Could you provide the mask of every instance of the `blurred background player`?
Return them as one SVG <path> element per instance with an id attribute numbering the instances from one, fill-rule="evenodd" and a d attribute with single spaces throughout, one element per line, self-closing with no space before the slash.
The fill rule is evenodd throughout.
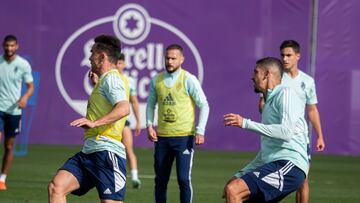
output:
<path id="1" fill-rule="evenodd" d="M 28 99 L 34 93 L 34 87 L 30 64 L 25 59 L 18 55 L 16 53 L 19 47 L 17 39 L 14 35 L 7 35 L 4 39 L 3 44 L 4 54 L 0 58 L 0 138 L 2 131 L 5 135 L 4 146 L 4 151 L 0 179 L 0 190 L 6 190 L 6 178 L 13 160 L 13 151 L 15 136 L 20 133 L 20 124 L 22 110 L 26 107 Z M 21 96 L 21 90 L 22 82 L 25 82 L 27 89 L 24 95 Z"/>
<path id="2" fill-rule="evenodd" d="M 132 131 L 131 131 L 130 127 L 130 123 L 127 119 L 123 132 L 123 139 L 122 141 L 125 146 L 127 157 L 127 159 L 129 163 L 130 169 L 133 188 L 140 188 L 141 184 L 141 182 L 139 179 L 138 175 L 137 158 L 134 152 L 133 145 Z M 134 114 L 136 120 L 135 131 L 135 135 L 139 137 L 141 130 L 141 125 L 140 121 L 139 106 L 137 96 L 136 82 L 132 77 L 124 75 L 128 79 L 130 86 L 130 101 Z M 118 71 L 122 74 L 125 67 L 126 66 L 124 58 L 124 54 L 121 54 L 118 60 L 117 67 Z"/>
<path id="3" fill-rule="evenodd" d="M 191 174 L 193 162 L 194 148 L 194 144 L 199 145 L 204 144 L 204 134 L 209 112 L 209 106 L 205 95 L 199 82 L 195 76 L 184 70 L 181 66 L 184 61 L 183 48 L 177 44 L 172 44 L 167 47 L 165 53 L 165 66 L 166 70 L 153 77 L 150 84 L 150 88 L 146 112 L 147 122 L 147 130 L 149 140 L 155 143 L 154 165 L 155 173 L 155 203 L 165 203 L 167 200 L 167 186 L 171 172 L 173 162 L 176 158 L 176 164 L 177 178 L 180 191 L 180 203 L 188 203 L 192 202 L 193 194 L 191 179 Z M 153 126 L 154 114 L 156 104 L 158 104 L 158 125 L 156 132 Z M 199 107 L 199 118 L 197 126 L 195 130 L 195 105 Z"/>
<path id="4" fill-rule="evenodd" d="M 301 106 L 303 109 L 305 115 L 305 108 L 307 111 L 307 116 L 315 130 L 317 136 L 316 145 L 316 151 L 322 151 L 325 149 L 325 145 L 320 121 L 320 116 L 317 107 L 318 100 L 317 99 L 315 82 L 313 78 L 302 71 L 298 67 L 298 63 L 300 59 L 300 47 L 299 43 L 294 40 L 284 40 L 280 46 L 280 51 L 281 57 L 284 67 L 284 74 L 281 83 L 286 86 L 292 87 L 303 102 Z M 309 193 L 308 178 L 306 178 L 302 187 L 297 191 L 296 196 L 296 203 L 307 203 L 309 199 Z M 310 138 L 309 135 L 307 140 L 308 144 L 308 150 L 309 162 L 311 158 L 310 145 Z M 263 97 L 261 97 L 259 104 L 260 112 L 262 110 L 264 103 Z"/>

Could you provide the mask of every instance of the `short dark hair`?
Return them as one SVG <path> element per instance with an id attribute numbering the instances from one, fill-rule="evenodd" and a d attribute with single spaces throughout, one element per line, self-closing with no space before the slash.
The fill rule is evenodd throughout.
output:
<path id="1" fill-rule="evenodd" d="M 106 53 L 109 59 L 109 62 L 116 64 L 121 52 L 121 45 L 120 41 L 116 37 L 109 35 L 100 35 L 95 38 L 95 43 L 93 47 L 94 52 L 98 52 L 102 51 Z"/>
<path id="2" fill-rule="evenodd" d="M 120 53 L 120 55 L 118 59 L 119 60 L 125 61 L 125 55 L 122 53 Z"/>
<path id="3" fill-rule="evenodd" d="M 300 46 L 298 42 L 294 40 L 285 40 L 285 42 L 284 40 L 280 46 L 280 51 L 284 49 L 284 48 L 288 48 L 289 47 L 293 49 L 295 53 L 300 53 Z"/>
<path id="4" fill-rule="evenodd" d="M 262 68 L 269 71 L 270 67 L 274 67 L 279 70 L 280 76 L 281 77 L 282 77 L 284 68 L 283 69 L 283 64 L 280 59 L 273 57 L 266 57 L 261 59 L 256 62 L 256 65 L 261 67 Z"/>
<path id="5" fill-rule="evenodd" d="M 7 35 L 6 35 L 4 39 L 4 42 L 13 41 L 17 42 L 17 40 L 16 36 L 15 36 L 11 34 Z"/>
<path id="6" fill-rule="evenodd" d="M 173 50 L 175 49 L 180 51 L 181 53 L 182 54 L 183 54 L 183 50 L 182 46 L 181 46 L 177 44 L 173 44 L 169 45 L 166 49 L 166 51 Z"/>

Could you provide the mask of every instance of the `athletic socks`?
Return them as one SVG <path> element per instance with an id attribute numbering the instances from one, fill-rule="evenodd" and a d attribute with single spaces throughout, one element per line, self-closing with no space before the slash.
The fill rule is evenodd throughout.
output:
<path id="1" fill-rule="evenodd" d="M 132 169 L 131 172 L 131 179 L 134 180 L 138 180 L 139 179 L 138 176 L 138 170 L 136 169 Z"/>
<path id="2" fill-rule="evenodd" d="M 5 174 L 1 174 L 0 177 L 0 182 L 5 182 L 6 180 L 7 175 Z"/>

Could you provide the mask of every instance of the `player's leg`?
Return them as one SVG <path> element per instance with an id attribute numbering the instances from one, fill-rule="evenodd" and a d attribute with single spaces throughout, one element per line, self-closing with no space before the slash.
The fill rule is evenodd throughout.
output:
<path id="1" fill-rule="evenodd" d="M 5 185 L 7 175 L 10 169 L 13 159 L 13 152 L 15 136 L 19 134 L 20 130 L 20 123 L 21 115 L 11 115 L 3 113 L 2 114 L 2 119 L 0 119 L 3 124 L 4 134 L 4 152 L 3 156 L 1 172 L 0 179 L 0 190 L 5 190 L 6 188 L 6 183 Z"/>
<path id="2" fill-rule="evenodd" d="M 79 183 L 74 175 L 68 171 L 64 170 L 59 170 L 50 183 L 49 182 L 48 189 L 48 201 L 51 203 L 53 202 L 56 203 L 66 202 L 66 195 L 72 191 L 76 190 L 80 188 L 80 184 Z"/>
<path id="3" fill-rule="evenodd" d="M 224 190 L 226 201 L 228 203 L 235 203 L 242 202 L 246 200 L 250 197 L 250 192 L 249 188 L 244 180 L 240 178 L 234 177 L 226 184 Z"/>
<path id="4" fill-rule="evenodd" d="M 300 189 L 296 191 L 296 203 L 308 203 L 309 199 L 309 191 L 308 176 L 307 176 L 303 184 L 300 188 Z M 308 159 L 309 163 L 311 163 L 311 150 L 309 142 L 307 145 L 307 149 Z M 309 166 L 310 168 L 310 165 Z"/>
<path id="5" fill-rule="evenodd" d="M 174 154 L 170 148 L 169 143 L 169 139 L 171 138 L 158 137 L 158 141 L 156 142 L 155 143 L 155 152 L 154 156 L 155 164 L 154 162 L 155 178 L 155 202 L 158 203 L 165 203 L 167 198 L 167 185 L 170 177 L 172 165 L 174 158 Z"/>
<path id="6" fill-rule="evenodd" d="M 4 132 L 4 113 L 0 111 L 0 141 L 2 137 L 2 132 Z M 6 181 L 6 175 L 4 174 L 0 174 L 0 190 L 6 190 L 5 179 Z"/>
<path id="7" fill-rule="evenodd" d="M 81 152 L 79 152 L 72 157 L 68 159 L 62 167 L 58 171 L 54 177 L 51 181 L 48 186 L 48 195 L 49 202 L 66 202 L 66 195 L 70 193 L 80 196 L 85 194 L 95 186 L 91 177 L 84 166 L 84 165 L 92 162 L 87 161 L 87 155 Z"/>
<path id="8" fill-rule="evenodd" d="M 15 137 L 9 137 L 5 136 L 4 147 L 3 163 L 2 168 L 2 174 L 8 174 L 9 170 L 13 160 L 13 153 L 14 141 Z"/>
<path id="9" fill-rule="evenodd" d="M 127 157 L 127 159 L 129 163 L 131 175 L 131 177 L 134 189 L 135 188 L 140 188 L 141 184 L 141 183 L 138 177 L 137 158 L 134 152 L 133 147 L 133 139 L 131 130 L 129 126 L 125 126 L 123 132 L 123 137 L 122 142 L 125 146 Z"/>
<path id="10" fill-rule="evenodd" d="M 303 184 L 300 188 L 301 189 L 297 190 L 296 195 L 296 203 L 308 203 L 309 197 L 309 191 L 308 178 L 307 176 Z"/>
<path id="11" fill-rule="evenodd" d="M 180 190 L 180 197 L 181 203 L 190 203 L 192 202 L 193 194 L 193 190 L 191 180 L 191 174 L 193 162 L 194 148 L 194 136 L 187 136 L 183 137 L 175 137 L 171 139 L 175 140 L 172 143 L 172 147 L 175 151 L 176 155 L 176 160 L 177 178 Z"/>

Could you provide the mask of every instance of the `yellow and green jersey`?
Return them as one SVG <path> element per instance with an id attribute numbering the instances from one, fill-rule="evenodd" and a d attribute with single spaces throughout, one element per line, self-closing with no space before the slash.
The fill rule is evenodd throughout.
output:
<path id="1" fill-rule="evenodd" d="M 184 82 L 185 74 L 186 72 L 182 70 L 179 77 L 175 83 L 172 87 L 167 87 L 164 83 L 164 73 L 161 73 L 158 77 L 156 81 L 156 88 L 158 108 L 158 136 L 186 136 L 195 134 L 195 118 L 194 103 L 191 98 L 186 92 Z"/>
<path id="2" fill-rule="evenodd" d="M 127 79 L 116 70 L 114 69 L 104 74 L 100 77 L 99 82 L 95 86 L 90 96 L 88 101 L 86 118 L 92 121 L 94 121 L 104 116 L 110 112 L 115 104 L 121 101 L 129 101 L 129 83 Z M 121 142 L 122 138 L 122 132 L 126 121 L 126 117 L 124 117 L 113 123 L 100 126 L 90 129 L 85 130 L 85 136 L 84 134 L 85 143 L 83 149 L 83 153 L 93 153 L 91 152 L 106 150 L 111 151 L 123 157 L 126 157 L 124 147 Z"/>
<path id="3" fill-rule="evenodd" d="M 155 76 L 151 79 L 150 88 L 146 109 L 146 126 L 154 125 L 154 116 L 156 103 L 159 107 L 158 112 L 158 136 L 178 136 L 199 134 L 204 136 L 205 132 L 205 128 L 209 114 L 209 105 L 199 82 L 195 76 L 180 68 L 171 74 L 165 71 Z M 199 115 L 198 124 L 195 129 L 195 112 L 194 114 L 195 104 L 199 109 Z"/>
<path id="4" fill-rule="evenodd" d="M 151 81 L 146 111 L 147 122 L 147 126 L 154 125 L 154 113 L 156 104 L 158 104 L 158 118 L 157 122 L 158 128 L 158 136 L 182 136 L 198 134 L 204 135 L 209 112 L 209 106 L 205 95 L 198 80 L 192 74 L 180 68 L 171 74 L 165 71 L 153 77 Z M 195 129 L 195 112 L 194 114 L 195 105 L 199 107 L 199 117 L 198 124 Z"/>

